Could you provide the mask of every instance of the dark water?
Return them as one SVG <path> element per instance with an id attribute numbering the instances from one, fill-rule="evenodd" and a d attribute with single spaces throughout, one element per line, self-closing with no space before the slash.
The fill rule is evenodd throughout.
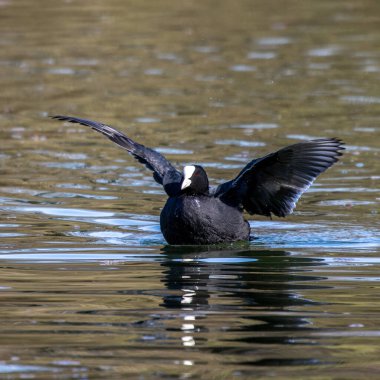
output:
<path id="1" fill-rule="evenodd" d="M 0 358 L 0 379 L 155 379 L 249 379 L 253 378 L 364 379 L 380 377 L 380 230 L 379 226 L 380 178 L 380 3 L 375 1 L 201 1 L 113 1 L 0 0 Z M 179 166 L 196 162 L 205 166 L 214 184 L 233 178 L 246 161 L 291 143 L 313 137 L 341 137 L 348 145 L 342 160 L 320 178 L 299 202 L 295 214 L 285 219 L 256 217 L 251 222 L 254 239 L 250 244 L 215 248 L 168 248 L 159 230 L 158 217 L 166 196 L 152 179 L 152 175 L 121 150 L 87 128 L 48 120 L 50 114 L 76 115 L 110 123 L 146 145 L 157 148 Z"/>

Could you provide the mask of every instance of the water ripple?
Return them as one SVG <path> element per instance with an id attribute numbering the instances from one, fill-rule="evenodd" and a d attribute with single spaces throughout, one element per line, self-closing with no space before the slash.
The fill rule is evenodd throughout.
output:
<path id="1" fill-rule="evenodd" d="M 256 41 L 259 45 L 265 46 L 269 46 L 286 45 L 291 43 L 292 41 L 292 39 L 288 37 L 263 37 L 265 38 L 261 38 Z"/>
<path id="2" fill-rule="evenodd" d="M 350 96 L 343 96 L 340 98 L 343 102 L 347 103 L 360 104 L 366 105 L 367 104 L 380 104 L 380 97 L 365 96 L 361 96 L 354 95 Z"/>
<path id="3" fill-rule="evenodd" d="M 277 54 L 274 52 L 258 52 L 255 51 L 248 53 L 247 57 L 248 59 L 267 60 L 272 59 L 277 57 Z"/>
<path id="4" fill-rule="evenodd" d="M 222 145 L 232 145 L 244 147 L 258 147 L 265 146 L 266 144 L 262 142 L 253 141 L 239 140 L 227 139 L 223 139 L 221 140 L 217 140 L 216 139 L 215 144 Z"/>

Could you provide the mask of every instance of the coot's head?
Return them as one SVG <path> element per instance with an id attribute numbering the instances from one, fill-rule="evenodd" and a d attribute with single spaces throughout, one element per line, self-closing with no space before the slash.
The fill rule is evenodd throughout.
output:
<path id="1" fill-rule="evenodd" d="M 183 180 L 181 186 L 182 192 L 189 194 L 207 194 L 209 189 L 209 183 L 207 175 L 205 171 L 201 166 L 197 165 L 192 165 L 188 166 L 185 166 L 183 172 Z"/>

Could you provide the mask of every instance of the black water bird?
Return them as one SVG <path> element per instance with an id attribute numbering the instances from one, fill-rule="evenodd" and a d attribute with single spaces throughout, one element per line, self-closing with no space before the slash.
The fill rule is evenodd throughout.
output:
<path id="1" fill-rule="evenodd" d="M 272 214 L 283 218 L 292 212 L 302 193 L 308 189 L 318 175 L 337 162 L 344 145 L 341 140 L 334 138 L 323 138 L 294 144 L 260 158 L 254 159 L 245 166 L 235 178 L 216 187 L 210 188 L 208 178 L 204 169 L 198 165 L 185 166 L 181 174 L 165 157 L 156 151 L 134 141 L 122 133 L 105 124 L 80 118 L 67 116 L 52 116 L 56 119 L 88 126 L 101 133 L 126 150 L 153 172 L 155 181 L 161 184 L 169 197 L 160 215 L 160 222 L 162 233 L 169 244 L 180 245 L 208 245 L 250 239 L 250 227 L 243 214 L 244 210 L 251 214 L 257 214 L 271 217 Z"/>

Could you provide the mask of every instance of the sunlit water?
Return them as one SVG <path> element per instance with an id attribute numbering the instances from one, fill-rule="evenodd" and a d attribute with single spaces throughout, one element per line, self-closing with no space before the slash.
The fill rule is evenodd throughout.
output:
<path id="1" fill-rule="evenodd" d="M 0 378 L 9 379 L 153 379 L 238 379 L 265 378 L 338 379 L 378 378 L 380 369 L 380 249 L 379 206 L 380 100 L 380 3 L 372 1 L 348 2 L 291 1 L 283 3 L 251 1 L 220 2 L 120 1 L 95 2 L 0 0 L 0 203 Z M 247 161 L 288 144 L 311 138 L 338 136 L 348 144 L 341 161 L 321 176 L 302 198 L 294 214 L 286 219 L 251 218 L 252 242 L 218 247 L 167 247 L 159 228 L 159 214 L 166 196 L 145 168 L 103 137 L 82 126 L 69 125 L 46 118 L 53 113 L 86 117 L 112 124 L 140 142 L 159 150 L 177 165 L 199 162 L 205 167 L 214 185 L 234 177 Z"/>

